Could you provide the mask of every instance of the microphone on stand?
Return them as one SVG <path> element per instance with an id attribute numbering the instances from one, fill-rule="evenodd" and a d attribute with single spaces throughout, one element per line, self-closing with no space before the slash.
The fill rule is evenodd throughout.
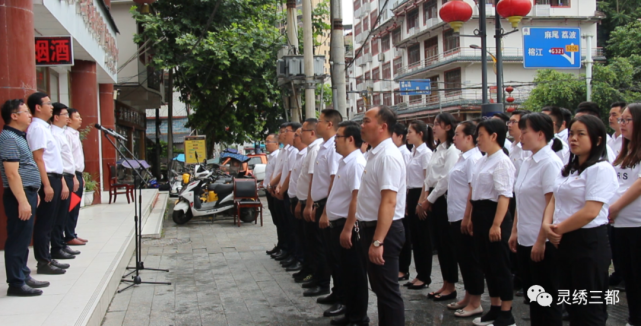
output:
<path id="1" fill-rule="evenodd" d="M 102 126 L 101 125 L 96 123 L 94 126 L 95 128 L 100 130 L 116 138 L 118 138 L 124 141 L 127 141 L 127 138 L 119 134 L 113 130 Z"/>

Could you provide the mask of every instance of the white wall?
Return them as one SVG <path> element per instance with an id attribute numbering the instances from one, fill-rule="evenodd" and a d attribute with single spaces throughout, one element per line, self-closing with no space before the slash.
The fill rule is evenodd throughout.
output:
<path id="1" fill-rule="evenodd" d="M 131 0 L 124 2 L 112 2 L 111 7 L 111 13 L 120 31 L 117 37 L 119 48 L 118 66 L 122 69 L 118 75 L 118 83 L 138 83 L 138 57 L 126 65 L 123 65 L 136 54 L 139 46 L 133 42 L 134 35 L 137 31 L 136 23 L 129 11 L 134 4 Z"/>

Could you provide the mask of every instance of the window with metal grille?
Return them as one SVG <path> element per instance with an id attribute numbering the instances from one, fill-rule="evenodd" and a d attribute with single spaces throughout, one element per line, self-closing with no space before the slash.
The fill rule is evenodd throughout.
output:
<path id="1" fill-rule="evenodd" d="M 375 106 L 381 105 L 381 94 L 380 94 L 377 93 L 372 95 L 372 104 Z"/>
<path id="2" fill-rule="evenodd" d="M 376 26 L 376 22 L 378 14 L 378 12 L 379 11 L 375 10 L 370 14 L 370 26 L 373 28 L 377 27 Z"/>
<path id="3" fill-rule="evenodd" d="M 381 52 L 383 52 L 383 53 L 389 50 L 390 50 L 390 35 L 388 34 L 384 36 L 383 36 L 380 41 L 381 43 Z"/>
<path id="4" fill-rule="evenodd" d="M 376 39 L 372 41 L 371 42 L 372 55 L 377 55 L 379 52 L 379 39 Z"/>
<path id="5" fill-rule="evenodd" d="M 388 92 L 384 93 L 383 94 L 383 105 L 390 106 L 392 105 L 392 93 Z"/>
<path id="6" fill-rule="evenodd" d="M 395 89 L 394 92 L 394 105 L 397 105 L 403 102 L 403 97 L 400 93 L 399 89 Z"/>
<path id="7" fill-rule="evenodd" d="M 571 5 L 570 0 L 536 0 L 536 4 L 547 4 L 553 7 L 570 7 Z"/>
<path id="8" fill-rule="evenodd" d="M 450 29 L 444 32 L 443 31 L 444 54 L 447 54 L 449 52 L 453 52 L 458 50 L 460 46 L 460 40 L 459 36 L 454 34 L 454 29 Z"/>
<path id="9" fill-rule="evenodd" d="M 359 113 L 363 112 L 365 108 L 364 101 L 363 99 L 359 99 L 358 101 L 357 99 L 357 112 Z"/>
<path id="10" fill-rule="evenodd" d="M 362 1 L 358 0 L 354 2 L 354 10 L 356 10 L 360 8 L 361 6 L 361 2 Z"/>
<path id="11" fill-rule="evenodd" d="M 415 9 L 407 14 L 407 19 L 406 17 L 407 23 L 407 29 L 408 31 L 412 28 L 416 27 L 418 23 L 419 12 L 418 9 Z"/>
<path id="12" fill-rule="evenodd" d="M 392 41 L 393 45 L 396 45 L 401 42 L 402 37 L 401 33 L 401 29 L 399 28 L 398 28 L 392 32 Z"/>
<path id="13" fill-rule="evenodd" d="M 391 72 L 391 63 L 388 61 L 387 63 L 383 64 L 382 75 L 383 73 L 382 78 L 384 80 L 390 80 L 392 79 Z"/>
<path id="14" fill-rule="evenodd" d="M 369 30 L 369 19 L 366 18 L 362 20 L 363 28 L 363 32 Z"/>
<path id="15" fill-rule="evenodd" d="M 396 58 L 393 62 L 393 65 L 394 73 L 398 73 L 402 68 L 402 57 L 398 57 L 400 58 Z"/>
<path id="16" fill-rule="evenodd" d="M 371 78 L 371 74 L 369 71 L 365 73 L 364 76 L 365 81 L 369 81 L 371 80 L 370 76 Z"/>
<path id="17" fill-rule="evenodd" d="M 363 53 L 366 54 L 370 53 L 370 47 L 369 42 L 364 45 Z"/>
<path id="18" fill-rule="evenodd" d="M 374 81 L 375 82 L 380 80 L 380 69 L 381 68 L 377 67 L 373 69 L 372 70 L 372 78 Z"/>
<path id="19" fill-rule="evenodd" d="M 444 72 L 444 77 L 445 81 L 444 86 L 445 90 L 445 95 L 448 96 L 458 95 L 461 94 L 461 68 L 456 69 Z M 452 89 L 449 92 L 448 89 Z"/>
<path id="20" fill-rule="evenodd" d="M 424 43 L 425 56 L 426 62 L 433 62 L 438 60 L 438 37 L 433 37 L 431 38 L 426 40 Z"/>
<path id="21" fill-rule="evenodd" d="M 360 34 L 361 32 L 361 24 L 359 23 L 355 25 L 354 30 L 354 36 L 356 36 Z"/>
<path id="22" fill-rule="evenodd" d="M 412 66 L 413 65 L 418 64 L 420 61 L 420 44 L 416 44 L 416 45 L 409 47 L 407 51 L 408 55 L 408 65 Z"/>
<path id="23" fill-rule="evenodd" d="M 423 5 L 424 20 L 424 24 L 425 24 L 427 20 L 433 18 L 437 18 L 438 16 L 437 4 L 436 0 L 427 0 Z"/>

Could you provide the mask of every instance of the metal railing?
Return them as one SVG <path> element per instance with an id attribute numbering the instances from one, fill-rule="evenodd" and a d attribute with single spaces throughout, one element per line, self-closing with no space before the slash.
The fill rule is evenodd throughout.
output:
<path id="1" fill-rule="evenodd" d="M 453 90 L 441 89 L 439 90 L 435 90 L 429 95 L 424 95 L 420 98 L 414 99 L 410 101 L 406 101 L 408 109 L 418 108 L 423 106 L 440 105 L 445 107 L 451 105 L 479 104 L 482 100 L 482 89 L 459 89 Z M 532 88 L 528 86 L 529 87 L 515 87 L 514 91 L 509 96 L 514 97 L 515 99 L 514 103 L 522 103 L 529 97 Z M 491 103 L 496 103 L 496 95 L 491 93 L 489 98 Z"/>
<path id="2" fill-rule="evenodd" d="M 363 17 L 369 16 L 370 12 L 370 6 L 369 2 L 368 2 L 361 4 L 361 15 L 359 16 L 354 16 L 356 17 L 365 18 Z"/>

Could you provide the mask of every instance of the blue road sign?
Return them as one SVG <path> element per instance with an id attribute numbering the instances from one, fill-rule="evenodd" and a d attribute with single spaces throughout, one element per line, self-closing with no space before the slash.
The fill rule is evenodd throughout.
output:
<path id="1" fill-rule="evenodd" d="M 400 80 L 400 95 L 431 95 L 431 80 L 427 79 L 418 79 L 416 80 Z"/>
<path id="2" fill-rule="evenodd" d="M 565 69 L 581 69 L 581 41 L 580 28 L 556 27 L 522 27 L 523 36 L 524 62 L 524 68 L 542 68 Z"/>

